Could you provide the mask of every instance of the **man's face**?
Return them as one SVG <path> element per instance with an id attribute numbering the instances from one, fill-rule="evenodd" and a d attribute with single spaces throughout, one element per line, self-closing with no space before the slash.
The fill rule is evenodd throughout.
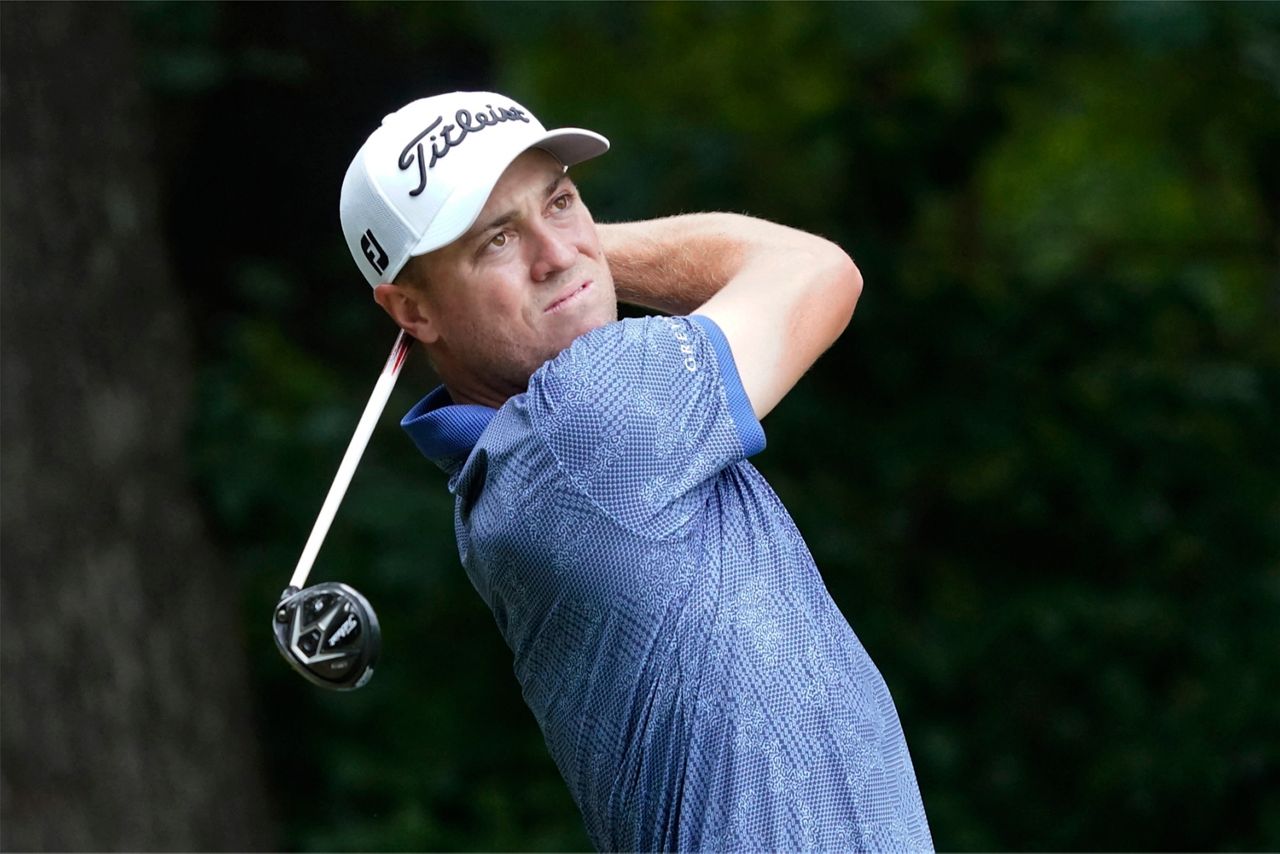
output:
<path id="1" fill-rule="evenodd" d="M 425 299 L 437 339 L 428 343 L 449 387 L 463 397 L 493 404 L 525 390 L 529 376 L 583 333 L 617 319 L 614 285 L 592 217 L 560 163 L 543 150 L 531 149 L 516 159 L 504 172 L 472 228 L 457 241 L 420 259 Z"/>

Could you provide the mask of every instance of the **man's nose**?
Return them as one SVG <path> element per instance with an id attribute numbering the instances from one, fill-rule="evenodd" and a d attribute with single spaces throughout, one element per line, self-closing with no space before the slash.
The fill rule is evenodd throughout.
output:
<path id="1" fill-rule="evenodd" d="M 531 267 L 532 278 L 536 281 L 541 282 L 557 273 L 572 267 L 578 255 L 578 251 L 568 235 L 546 225 L 539 225 L 534 227 L 534 250 L 535 254 Z"/>

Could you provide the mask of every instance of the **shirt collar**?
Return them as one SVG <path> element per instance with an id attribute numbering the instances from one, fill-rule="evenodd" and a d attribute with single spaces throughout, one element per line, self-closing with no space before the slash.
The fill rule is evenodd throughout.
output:
<path id="1" fill-rule="evenodd" d="M 401 420 L 401 424 L 421 453 L 452 477 L 462 466 L 497 410 L 486 406 L 474 404 L 454 404 L 444 385 L 438 387 L 416 404 Z"/>

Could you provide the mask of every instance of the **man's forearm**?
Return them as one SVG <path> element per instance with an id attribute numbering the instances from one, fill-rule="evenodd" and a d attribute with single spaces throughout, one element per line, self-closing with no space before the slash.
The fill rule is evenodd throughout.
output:
<path id="1" fill-rule="evenodd" d="M 744 234 L 752 220 L 734 214 L 709 213 L 684 215 L 638 222 L 599 225 L 598 229 L 620 301 L 673 314 L 690 314 L 714 295 L 741 269 L 747 254 Z"/>
<path id="2" fill-rule="evenodd" d="M 753 410 L 762 419 L 847 326 L 862 288 L 861 274 L 842 248 L 818 236 L 770 222 L 734 214 L 714 213 L 685 215 L 659 220 L 600 226 L 600 235 L 620 300 L 674 314 L 700 313 L 712 319 L 725 335 Z"/>

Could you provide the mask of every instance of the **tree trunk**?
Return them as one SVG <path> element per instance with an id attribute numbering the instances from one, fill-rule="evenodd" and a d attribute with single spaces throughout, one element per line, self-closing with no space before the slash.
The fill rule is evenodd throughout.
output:
<path id="1" fill-rule="evenodd" d="M 3 146 L 0 262 L 3 462 L 0 468 L 0 662 L 3 668 L 3 714 L 0 718 L 0 845 L 6 850 L 244 850 L 271 847 L 263 778 L 256 752 L 236 588 L 211 551 L 188 480 L 183 445 L 192 375 L 179 296 L 169 278 L 148 151 L 151 145 L 124 4 L 112 3 L 4 3 L 0 40 L 0 108 Z"/>

